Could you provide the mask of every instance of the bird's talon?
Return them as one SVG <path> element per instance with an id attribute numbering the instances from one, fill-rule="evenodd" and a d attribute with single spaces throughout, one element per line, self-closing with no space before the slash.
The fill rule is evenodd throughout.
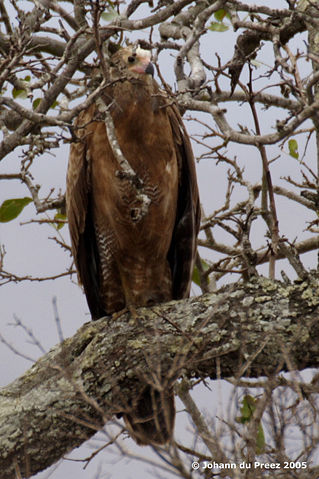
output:
<path id="1" fill-rule="evenodd" d="M 112 314 L 112 318 L 111 316 L 112 321 L 114 321 L 120 318 L 120 317 L 130 311 L 129 310 L 127 307 L 126 307 L 121 310 Z"/>

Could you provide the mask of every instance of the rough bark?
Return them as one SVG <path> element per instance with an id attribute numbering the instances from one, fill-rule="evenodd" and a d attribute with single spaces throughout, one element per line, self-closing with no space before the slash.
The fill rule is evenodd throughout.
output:
<path id="1" fill-rule="evenodd" d="M 221 358 L 219 365 L 222 377 L 271 375 L 287 369 L 287 362 L 297 369 L 319 366 L 319 327 L 318 316 L 319 294 L 319 277 L 313 273 L 307 280 L 288 285 L 260 277 L 250 282 L 231 285 L 217 292 L 185 301 L 173 302 L 147 309 L 138 310 L 139 324 L 130 321 L 128 313 L 112 321 L 106 318 L 84 324 L 75 335 L 55 347 L 22 376 L 0 392 L 0 467 L 2 479 L 14 479 L 17 465 L 24 477 L 28 477 L 52 464 L 68 451 L 79 445 L 96 432 L 114 414 L 125 410 L 129 401 L 145 383 L 160 379 L 164 388 L 183 374 L 191 377 L 216 378 L 216 358 Z"/>

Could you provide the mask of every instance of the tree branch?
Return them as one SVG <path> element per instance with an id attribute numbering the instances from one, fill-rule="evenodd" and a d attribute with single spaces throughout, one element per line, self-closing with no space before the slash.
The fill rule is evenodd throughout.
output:
<path id="1" fill-rule="evenodd" d="M 224 379 L 244 372 L 244 376 L 272 375 L 287 369 L 287 351 L 289 355 L 288 364 L 296 369 L 319 366 L 319 356 L 316 338 L 319 334 L 318 312 L 319 298 L 319 277 L 313 274 L 306 280 L 289 286 L 260 277 L 251 282 L 231 285 L 214 294 L 138 310 L 139 324 L 128 322 L 128 313 L 115 320 L 105 318 L 84 324 L 73 337 L 56 346 L 20 378 L 0 392 L 0 465 L 2 479 L 14 479 L 16 465 L 25 475 L 27 463 L 32 475 L 44 469 L 99 430 L 113 415 L 127 410 L 129 403 L 147 383 L 155 387 L 155 383 L 166 387 L 182 376 L 216 379 L 217 373 Z"/>

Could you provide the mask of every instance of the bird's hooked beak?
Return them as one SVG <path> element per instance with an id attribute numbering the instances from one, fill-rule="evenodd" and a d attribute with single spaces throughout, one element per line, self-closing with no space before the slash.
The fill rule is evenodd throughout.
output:
<path id="1" fill-rule="evenodd" d="M 150 74 L 153 78 L 154 74 L 154 66 L 152 62 L 150 61 L 147 66 L 145 70 L 146 75 L 147 74 Z"/>

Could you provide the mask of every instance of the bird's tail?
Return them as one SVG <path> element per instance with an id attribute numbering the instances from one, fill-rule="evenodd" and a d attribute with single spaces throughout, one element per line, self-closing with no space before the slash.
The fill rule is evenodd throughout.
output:
<path id="1" fill-rule="evenodd" d="M 147 445 L 151 444 L 158 445 L 165 444 L 172 438 L 175 420 L 175 405 L 173 389 L 169 389 L 166 391 L 158 391 L 148 386 L 134 402 L 131 406 L 130 412 L 123 415 L 126 425 L 132 438 L 140 445 Z"/>

